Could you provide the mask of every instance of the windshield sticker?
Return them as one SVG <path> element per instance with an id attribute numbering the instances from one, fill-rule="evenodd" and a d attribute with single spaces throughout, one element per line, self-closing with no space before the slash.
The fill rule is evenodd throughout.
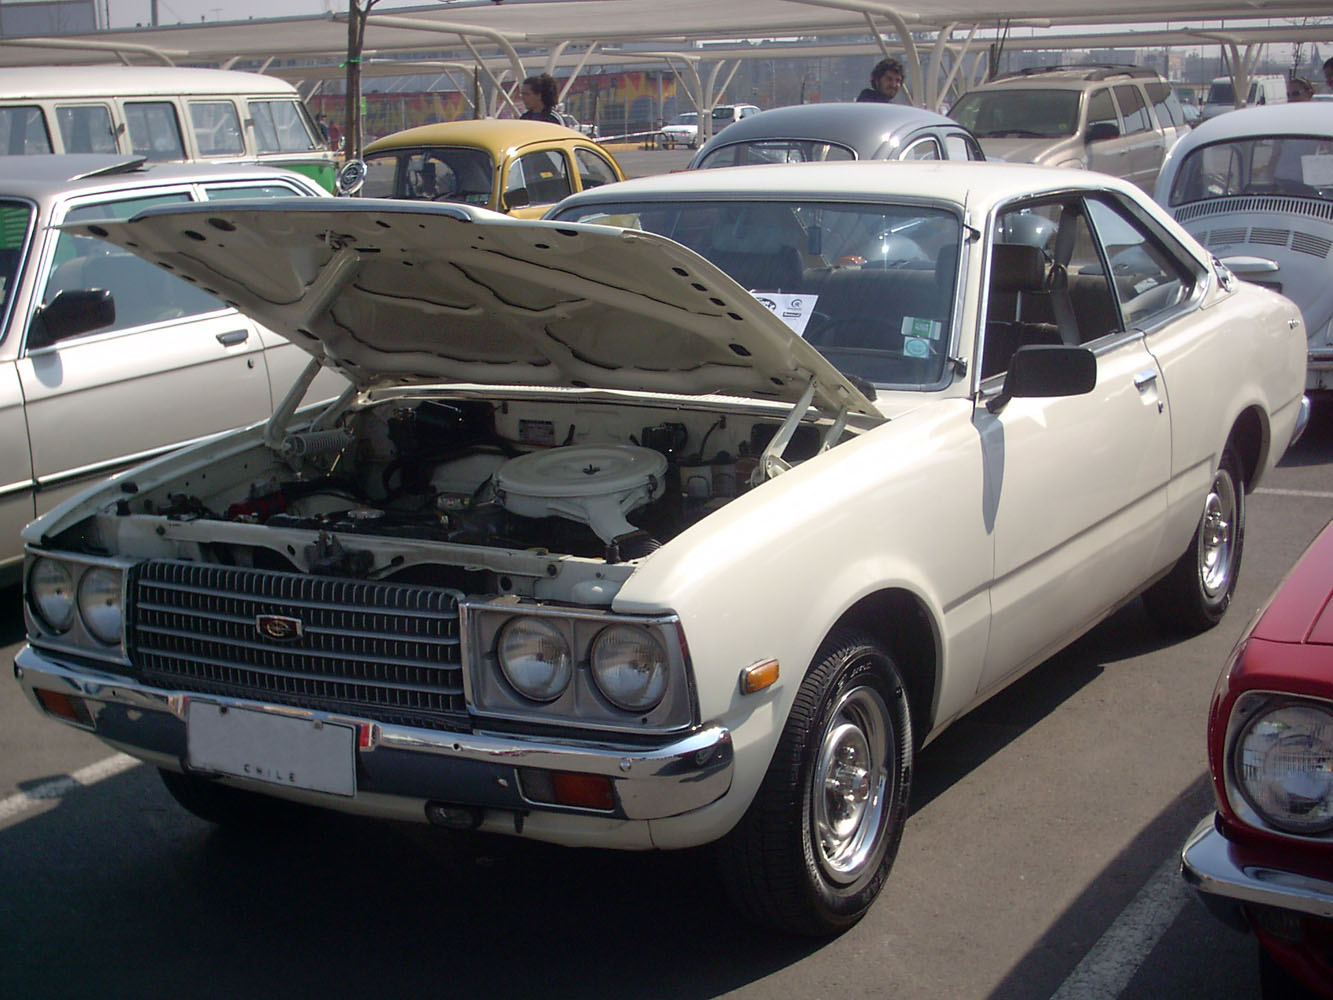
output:
<path id="1" fill-rule="evenodd" d="M 1301 162 L 1303 181 L 1306 185 L 1314 187 L 1328 187 L 1333 186 L 1333 155 L 1321 154 L 1302 155 Z"/>
<path id="2" fill-rule="evenodd" d="M 938 340 L 942 332 L 942 322 L 926 318 L 905 316 L 902 321 L 901 333 L 904 338 L 917 338 L 929 340 Z"/>
<path id="3" fill-rule="evenodd" d="M 751 291 L 756 300 L 773 312 L 797 335 L 803 337 L 810 318 L 814 311 L 818 296 L 813 294 L 787 294 L 772 292 L 763 292 Z"/>

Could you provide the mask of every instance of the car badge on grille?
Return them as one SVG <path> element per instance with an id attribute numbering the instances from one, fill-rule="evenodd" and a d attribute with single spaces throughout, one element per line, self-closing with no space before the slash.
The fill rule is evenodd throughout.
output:
<path id="1" fill-rule="evenodd" d="M 257 631 L 265 638 L 277 642 L 291 642 L 301 638 L 303 634 L 303 624 L 301 620 L 292 617 L 270 614 L 256 616 L 255 623 Z"/>

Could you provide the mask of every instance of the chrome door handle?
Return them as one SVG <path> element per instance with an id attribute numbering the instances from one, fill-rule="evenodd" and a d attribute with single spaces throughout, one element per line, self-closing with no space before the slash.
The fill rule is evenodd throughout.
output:
<path id="1" fill-rule="evenodd" d="M 1146 388 L 1151 386 L 1157 381 L 1157 372 L 1154 370 L 1145 370 L 1136 374 L 1133 379 L 1136 388 L 1141 391 Z"/>
<path id="2" fill-rule="evenodd" d="M 249 330 L 241 329 L 217 334 L 216 338 L 219 343 L 225 347 L 232 346 L 243 343 L 249 338 Z"/>

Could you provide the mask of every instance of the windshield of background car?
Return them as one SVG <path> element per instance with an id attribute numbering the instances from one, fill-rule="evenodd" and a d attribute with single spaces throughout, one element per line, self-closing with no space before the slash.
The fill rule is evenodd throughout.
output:
<path id="1" fill-rule="evenodd" d="M 756 164 L 831 161 L 856 159 L 855 153 L 849 148 L 833 143 L 808 140 L 778 139 L 764 139 L 730 144 L 711 151 L 699 164 L 699 168 L 707 168 Z"/>
<path id="2" fill-rule="evenodd" d="M 960 218 L 944 208 L 909 205 L 872 205 L 802 201 L 707 201 L 635 202 L 576 205 L 559 212 L 555 219 L 640 229 L 665 236 L 700 254 L 737 281 L 840 370 L 893 388 L 919 388 L 940 383 L 949 347 L 960 235 Z"/>
<path id="3" fill-rule="evenodd" d="M 687 112 L 679 115 L 672 124 L 681 125 L 697 125 L 698 116 L 697 112 Z"/>
<path id="4" fill-rule="evenodd" d="M 1245 138 L 1203 146 L 1188 153 L 1179 165 L 1169 195 L 1170 206 L 1208 199 L 1240 195 L 1279 194 L 1333 200 L 1333 136 L 1313 137 L 1270 136 Z"/>
<path id="5" fill-rule="evenodd" d="M 484 207 L 490 203 L 495 166 L 491 155 L 483 150 L 467 147 L 432 147 L 425 148 L 390 150 L 366 156 L 367 169 L 366 180 L 361 193 L 362 197 L 376 197 L 460 202 Z"/>
<path id="6" fill-rule="evenodd" d="M 307 152 L 320 148 L 322 140 L 316 138 L 313 125 L 303 107 L 295 100 L 250 100 L 249 109 L 253 119 L 259 153 Z"/>
<path id="7" fill-rule="evenodd" d="M 1011 89 L 1007 90 L 977 91 L 966 94 L 951 108 L 950 117 L 969 129 L 979 138 L 1059 138 L 1073 135 L 1078 129 L 1080 91 L 1052 89 Z"/>
<path id="8" fill-rule="evenodd" d="M 0 335 L 7 327 L 7 319 L 11 301 L 18 282 L 19 270 L 31 232 L 34 209 L 29 203 L 9 200 L 0 200 Z"/>

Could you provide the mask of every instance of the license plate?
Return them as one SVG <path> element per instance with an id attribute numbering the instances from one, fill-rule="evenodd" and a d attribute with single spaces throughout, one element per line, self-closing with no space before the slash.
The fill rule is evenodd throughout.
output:
<path id="1" fill-rule="evenodd" d="M 191 700 L 187 709 L 187 750 L 190 767 L 283 786 L 347 796 L 355 794 L 355 728 Z"/>

